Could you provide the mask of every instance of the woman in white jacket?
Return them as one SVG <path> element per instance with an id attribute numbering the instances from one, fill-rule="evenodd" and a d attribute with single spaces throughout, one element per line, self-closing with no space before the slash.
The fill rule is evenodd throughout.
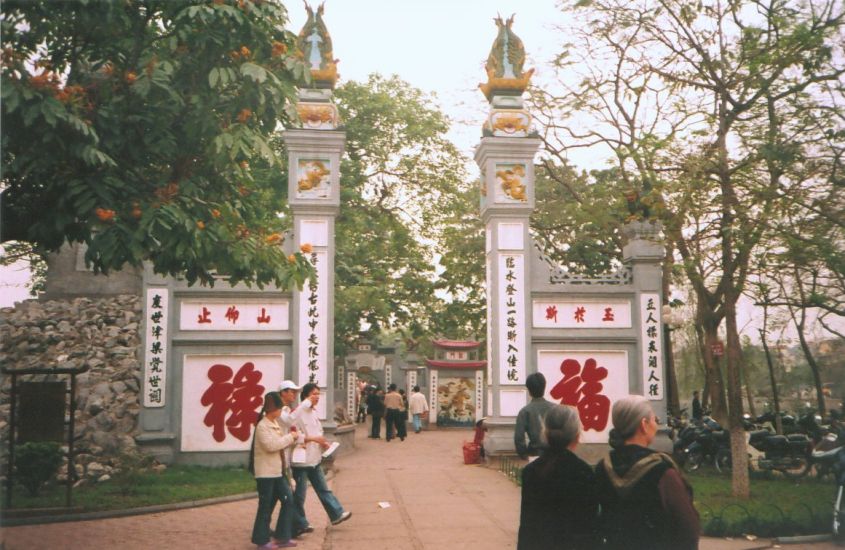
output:
<path id="1" fill-rule="evenodd" d="M 293 496 L 286 472 L 288 467 L 284 458 L 284 449 L 297 442 L 296 432 L 285 435 L 276 420 L 281 413 L 283 405 L 280 395 L 276 392 L 270 392 L 265 395 L 263 407 L 253 437 L 250 460 L 251 470 L 255 476 L 259 501 L 251 539 L 261 550 L 296 547 L 296 543 L 291 540 L 294 503 Z M 271 540 L 270 520 L 277 501 L 281 501 L 281 511 L 273 534 L 275 540 Z"/>

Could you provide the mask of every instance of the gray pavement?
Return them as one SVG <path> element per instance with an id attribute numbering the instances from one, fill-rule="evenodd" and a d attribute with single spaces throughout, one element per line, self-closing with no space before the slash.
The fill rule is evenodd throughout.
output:
<path id="1" fill-rule="evenodd" d="M 366 429 L 360 425 L 356 434 L 357 452 L 337 458 L 337 472 L 330 484 L 344 507 L 353 513 L 350 520 L 337 526 L 331 526 L 314 493 L 309 489 L 306 506 L 309 519 L 316 530 L 298 541 L 298 548 L 306 550 L 482 550 L 514 549 L 519 517 L 519 488 L 494 468 L 463 465 L 461 446 L 463 441 L 471 438 L 471 432 L 463 430 L 434 430 L 410 435 L 405 442 L 366 439 Z M 213 548 L 243 550 L 254 548 L 249 539 L 256 506 L 256 499 L 168 512 L 99 520 L 5 528 L 0 534 L 5 550 L 52 549 L 72 550 Z M 704 538 L 700 550 L 747 550 L 779 547 L 766 540 L 722 539 Z M 837 547 L 831 543 L 779 545 L 787 549 L 831 550 Z"/>

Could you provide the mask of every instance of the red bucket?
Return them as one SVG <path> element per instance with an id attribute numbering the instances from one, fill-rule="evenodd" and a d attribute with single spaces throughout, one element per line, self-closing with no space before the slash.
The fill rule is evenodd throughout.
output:
<path id="1" fill-rule="evenodd" d="M 468 465 L 473 464 L 478 464 L 480 461 L 480 454 L 481 448 L 479 444 L 472 442 L 465 442 L 463 445 L 463 449 L 464 463 Z"/>

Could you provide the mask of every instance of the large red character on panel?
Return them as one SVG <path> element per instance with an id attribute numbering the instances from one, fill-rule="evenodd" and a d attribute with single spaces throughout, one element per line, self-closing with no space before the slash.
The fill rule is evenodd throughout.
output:
<path id="1" fill-rule="evenodd" d="M 610 401 L 608 397 L 600 393 L 603 388 L 601 381 L 607 377 L 608 371 L 603 367 L 598 367 L 595 359 L 590 358 L 585 361 L 583 369 L 578 361 L 574 359 L 565 359 L 561 364 L 560 369 L 564 377 L 551 391 L 550 395 L 564 404 L 577 407 L 584 431 L 592 429 L 600 433 L 606 428 L 610 411 Z"/>
<path id="2" fill-rule="evenodd" d="M 252 362 L 245 362 L 232 379 L 233 371 L 228 365 L 215 364 L 208 371 L 208 377 L 212 382 L 201 398 L 201 405 L 210 407 L 204 419 L 205 425 L 213 428 L 213 438 L 220 443 L 226 439 L 225 428 L 232 435 L 243 442 L 249 439 L 252 425 L 256 423 L 257 418 L 256 409 L 262 405 L 262 397 L 265 388 L 259 384 L 263 374 L 256 370 Z"/>

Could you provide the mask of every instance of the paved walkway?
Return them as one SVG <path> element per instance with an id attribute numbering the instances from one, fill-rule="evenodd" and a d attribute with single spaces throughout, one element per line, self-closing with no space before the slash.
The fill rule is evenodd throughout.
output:
<path id="1" fill-rule="evenodd" d="M 299 541 L 299 548 L 305 550 L 514 550 L 518 525 L 520 496 L 518 487 L 498 472 L 481 466 L 467 466 L 462 463 L 461 442 L 471 436 L 470 431 L 442 430 L 411 434 L 405 442 L 367 439 L 363 426 L 356 433 L 357 452 L 338 458 L 338 471 L 331 483 L 340 501 L 354 516 L 339 526 L 330 526 L 315 494 L 309 489 L 306 505 L 308 517 L 317 530 Z M 101 520 L 5 528 L 1 536 L 7 550 L 57 549 L 66 550 L 102 550 L 116 548 L 127 550 L 198 548 L 248 550 L 255 547 L 248 543 L 257 500 L 249 500 L 170 512 Z M 702 539 L 701 550 L 748 550 L 774 547 L 769 541 Z M 837 547 L 829 543 L 782 546 L 791 549 L 831 550 Z M 389 503 L 389 507 L 381 508 L 379 502 Z"/>

